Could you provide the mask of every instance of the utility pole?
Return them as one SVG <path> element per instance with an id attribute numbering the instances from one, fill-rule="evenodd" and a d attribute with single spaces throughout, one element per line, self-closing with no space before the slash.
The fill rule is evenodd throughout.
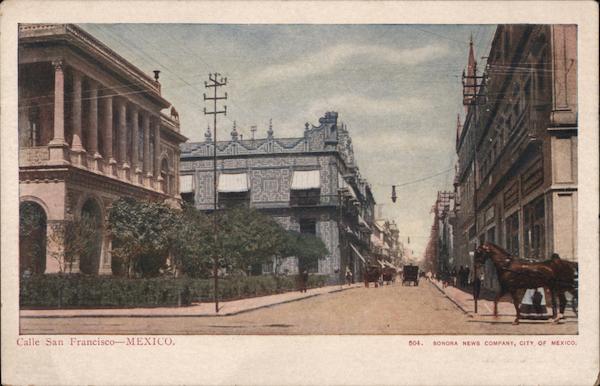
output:
<path id="1" fill-rule="evenodd" d="M 227 105 L 223 106 L 223 110 L 219 111 L 217 108 L 217 100 L 227 100 L 227 93 L 225 92 L 224 96 L 218 96 L 218 88 L 227 85 L 227 78 L 222 78 L 220 73 L 209 74 L 209 81 L 205 83 L 205 89 L 213 88 L 213 96 L 208 97 L 203 93 L 204 101 L 213 101 L 213 111 L 208 111 L 204 108 L 204 115 L 213 115 L 213 194 L 214 198 L 213 217 L 213 226 L 215 249 L 213 260 L 214 292 L 215 312 L 219 313 L 218 292 L 218 268 L 219 264 L 218 241 L 218 224 L 217 215 L 218 211 L 217 192 L 217 115 L 222 114 L 226 115 L 227 111 Z"/>
<path id="2" fill-rule="evenodd" d="M 478 236 L 477 206 L 477 160 L 478 154 L 477 150 L 478 134 L 478 105 L 486 103 L 484 94 L 482 89 L 486 75 L 477 76 L 477 63 L 474 61 L 472 75 L 467 74 L 463 71 L 462 77 L 463 93 L 463 103 L 472 107 L 473 114 L 473 118 L 469 128 L 472 133 L 472 155 L 473 159 L 472 163 L 473 171 L 473 217 L 475 234 L 476 240 Z M 474 306 L 474 312 L 478 314 L 478 302 L 479 292 L 474 284 L 473 288 Z M 477 267 L 474 263 L 473 269 L 474 281 L 478 279 Z M 472 47 L 472 39 L 471 41 L 471 49 Z"/>

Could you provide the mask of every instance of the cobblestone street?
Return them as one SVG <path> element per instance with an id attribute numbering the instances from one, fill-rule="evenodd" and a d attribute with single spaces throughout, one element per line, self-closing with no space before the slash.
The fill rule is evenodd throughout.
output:
<path id="1" fill-rule="evenodd" d="M 260 334 L 407 334 L 411 335 L 444 334 L 452 335 L 491 334 L 577 334 L 577 320 L 569 317 L 561 324 L 554 324 L 549 321 L 523 321 L 517 326 L 512 326 L 513 316 L 504 314 L 497 319 L 487 315 L 472 317 L 463 312 L 431 283 L 421 280 L 419 287 L 395 285 L 376 288 L 359 287 L 340 292 L 326 294 L 285 304 L 278 305 L 237 315 L 216 317 L 195 317 L 191 316 L 177 317 L 109 317 L 21 318 L 21 332 L 25 334 Z"/>

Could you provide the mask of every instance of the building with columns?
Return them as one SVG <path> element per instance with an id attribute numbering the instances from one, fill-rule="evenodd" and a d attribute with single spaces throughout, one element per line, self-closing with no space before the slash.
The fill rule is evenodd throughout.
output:
<path id="1" fill-rule="evenodd" d="M 455 182 L 457 203 L 455 237 L 456 264 L 472 265 L 468 252 L 478 244 L 487 241 L 500 245 L 513 255 L 545 261 L 553 252 L 565 259 L 577 261 L 577 140 L 578 136 L 577 99 L 577 25 L 498 25 L 491 46 L 486 67 L 478 73 L 472 43 L 470 48 L 467 71 L 464 124 L 458 122 L 456 148 L 458 155 L 458 168 Z M 493 266 L 488 264 L 484 286 L 492 288 L 498 286 Z M 483 75 L 475 85 L 473 77 Z"/>
<path id="2" fill-rule="evenodd" d="M 286 229 L 317 235 L 323 240 L 329 251 L 329 255 L 314 266 L 302 267 L 302 263 L 295 258 L 287 258 L 279 268 L 277 273 L 295 273 L 306 267 L 310 272 L 329 275 L 331 282 L 343 281 L 346 268 L 351 269 L 354 278 L 360 280 L 369 253 L 375 202 L 369 184 L 361 175 L 355 161 L 352 142 L 346 126 L 338 122 L 338 113 L 328 111 L 319 121 L 317 126 L 306 123 L 302 136 L 291 138 L 279 138 L 275 136 L 275 128 L 270 123 L 266 138 L 254 139 L 241 139 L 234 124 L 231 133 L 231 140 L 217 142 L 217 196 L 219 208 L 224 208 L 230 205 L 248 205 L 272 216 Z M 214 209 L 213 172 L 213 157 L 215 145 L 209 129 L 206 133 L 204 142 L 181 144 L 181 196 L 201 210 L 210 211 Z M 273 267 L 263 267 L 256 272 L 272 272 Z"/>
<path id="3" fill-rule="evenodd" d="M 112 201 L 123 196 L 160 201 L 179 199 L 179 144 L 187 140 L 180 132 L 178 120 L 161 112 L 172 105 L 162 97 L 157 72 L 155 78 L 143 72 L 77 26 L 70 24 L 26 24 L 19 27 L 18 77 L 19 179 L 21 214 L 35 219 L 28 223 L 33 229 L 25 230 L 33 239 L 20 237 L 20 268 L 35 273 L 51 273 L 61 270 L 61 245 L 52 234 L 55 228 L 51 225 L 79 218 L 85 213 L 98 222 L 97 247 L 87 256 L 81 256 L 73 264 L 71 271 L 89 274 L 111 274 L 111 242 L 106 231 L 106 216 Z"/>

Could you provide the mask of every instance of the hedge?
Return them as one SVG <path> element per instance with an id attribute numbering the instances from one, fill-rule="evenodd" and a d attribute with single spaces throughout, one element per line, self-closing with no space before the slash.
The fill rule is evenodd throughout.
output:
<path id="1" fill-rule="evenodd" d="M 22 308 L 90 308 L 147 307 L 189 305 L 194 302 L 212 301 L 214 290 L 212 279 L 195 279 L 184 277 L 176 278 L 168 277 L 131 279 L 112 276 L 92 276 L 76 274 L 68 275 L 53 275 L 36 275 L 21 279 L 20 288 L 20 304 Z M 295 290 L 297 287 L 296 276 L 280 276 L 265 275 L 244 277 L 226 278 L 219 279 L 219 299 L 223 301 L 275 294 Z M 310 275 L 307 287 L 311 288 L 324 286 L 329 276 L 324 275 Z"/>

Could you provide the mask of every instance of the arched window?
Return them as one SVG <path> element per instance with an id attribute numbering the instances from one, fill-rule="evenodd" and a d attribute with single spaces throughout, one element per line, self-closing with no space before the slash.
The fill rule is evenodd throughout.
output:
<path id="1" fill-rule="evenodd" d="M 167 194 L 170 194 L 169 187 L 170 187 L 169 180 L 169 171 L 168 162 L 166 158 L 164 158 L 161 163 L 160 176 L 162 177 L 161 186 L 163 192 Z"/>
<path id="2" fill-rule="evenodd" d="M 78 237 L 84 238 L 78 241 L 85 247 L 80 256 L 80 272 L 87 274 L 97 274 L 99 270 L 102 249 L 103 231 L 102 215 L 100 207 L 95 199 L 87 199 L 82 208 L 80 220 L 75 225 L 74 230 Z"/>
<path id="3" fill-rule="evenodd" d="M 20 218 L 19 225 L 19 260 L 20 264 L 19 268 L 21 273 L 27 272 L 30 274 L 39 274 L 44 273 L 46 265 L 46 245 L 47 217 L 43 208 L 37 203 L 31 201 L 27 201 L 20 204 L 19 211 Z"/>

